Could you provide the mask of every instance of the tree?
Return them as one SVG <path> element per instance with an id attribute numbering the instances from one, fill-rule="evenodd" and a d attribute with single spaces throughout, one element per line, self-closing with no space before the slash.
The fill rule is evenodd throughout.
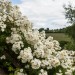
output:
<path id="1" fill-rule="evenodd" d="M 47 33 L 49 33 L 49 28 L 46 28 L 45 31 Z"/>
<path id="2" fill-rule="evenodd" d="M 40 28 L 39 31 L 39 32 L 44 31 L 44 28 Z"/>
<path id="3" fill-rule="evenodd" d="M 75 7 L 74 7 L 70 4 L 67 6 L 64 5 L 65 13 L 65 17 L 68 19 L 69 23 L 74 24 L 75 24 Z"/>
<path id="4" fill-rule="evenodd" d="M 69 7 L 64 6 L 65 10 L 65 16 L 67 20 L 68 18 L 68 22 L 71 23 L 71 26 L 67 27 L 66 31 L 74 40 L 75 42 L 75 32 L 74 34 L 75 30 L 75 7 L 73 7 L 70 5 L 67 6 Z"/>
<path id="5" fill-rule="evenodd" d="M 69 3 L 68 7 L 64 6 L 65 12 L 65 16 L 67 20 L 68 18 L 68 22 L 72 25 L 66 28 L 66 33 L 72 38 L 73 42 L 66 45 L 67 49 L 68 49 L 72 50 L 71 49 L 75 50 L 75 7 L 74 7 L 70 4 Z M 69 47 L 69 45 L 70 45 L 70 46 Z"/>

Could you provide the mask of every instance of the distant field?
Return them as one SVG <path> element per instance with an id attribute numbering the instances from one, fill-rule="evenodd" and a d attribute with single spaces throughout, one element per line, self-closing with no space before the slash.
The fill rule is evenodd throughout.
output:
<path id="1" fill-rule="evenodd" d="M 62 41 L 72 41 L 70 37 L 67 37 L 69 36 L 63 33 L 46 33 L 47 38 L 48 36 L 52 36 L 55 40 Z"/>

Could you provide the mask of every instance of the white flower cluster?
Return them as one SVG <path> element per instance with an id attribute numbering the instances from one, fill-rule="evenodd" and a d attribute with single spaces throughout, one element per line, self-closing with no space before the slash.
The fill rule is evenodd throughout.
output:
<path id="1" fill-rule="evenodd" d="M 8 10 L 12 7 L 10 2 L 7 1 L 9 0 L 0 0 L 0 29 L 2 32 L 6 30 L 5 29 L 7 25 L 5 23 L 7 19 L 8 21 L 9 17 L 11 18 L 9 15 L 10 11 L 9 13 L 10 10 Z"/>
<path id="2" fill-rule="evenodd" d="M 0 22 L 0 28 L 2 32 L 5 30 L 6 26 L 7 25 L 2 22 Z"/>
<path id="3" fill-rule="evenodd" d="M 71 68 L 73 64 L 73 58 L 70 58 L 72 57 L 68 55 L 68 51 L 66 50 L 64 50 L 62 51 L 57 54 L 57 58 L 61 61 L 61 66 L 64 68 Z"/>
<path id="4" fill-rule="evenodd" d="M 28 43 L 32 45 L 36 44 L 37 41 L 38 43 L 39 37 L 39 31 L 37 30 L 31 30 L 27 32 L 25 36 L 26 39 Z"/>
<path id="5" fill-rule="evenodd" d="M 16 70 L 14 74 L 15 75 L 28 75 L 22 71 L 24 70 L 22 69 L 18 70 Z"/>
<path id="6" fill-rule="evenodd" d="M 74 68 L 68 69 L 66 70 L 65 75 L 73 75 L 73 71 L 75 70 L 75 66 Z M 58 75 L 63 75 L 62 71 L 60 69 L 59 72 L 55 74 Z"/>
<path id="7" fill-rule="evenodd" d="M 30 47 L 26 48 L 25 49 L 20 51 L 20 56 L 19 54 L 18 59 L 21 59 L 22 61 L 22 63 L 30 62 L 33 58 L 32 52 Z"/>
<path id="8" fill-rule="evenodd" d="M 32 23 L 28 20 L 26 16 L 20 16 L 22 17 L 18 18 L 19 19 L 15 21 L 15 25 L 19 27 L 21 28 L 19 29 L 25 29 L 27 31 L 31 29 L 32 27 Z"/>
<path id="9" fill-rule="evenodd" d="M 7 37 L 6 40 L 7 44 L 8 43 L 14 44 L 12 46 L 12 50 L 16 53 L 21 50 L 22 47 L 23 49 L 24 45 L 22 39 L 20 35 L 16 33 L 12 33 L 14 34 L 11 34 L 11 37 Z"/>
<path id="10" fill-rule="evenodd" d="M 6 59 L 6 57 L 7 56 L 3 55 L 0 57 L 1 61 L 2 59 Z"/>
<path id="11" fill-rule="evenodd" d="M 68 74 L 73 75 L 71 74 L 75 69 L 74 70 L 75 66 L 73 66 L 73 65 L 75 61 L 75 53 L 74 51 L 62 50 L 61 49 L 59 42 L 55 40 L 53 40 L 53 37 L 49 36 L 50 37 L 46 38 L 45 33 L 45 31 L 39 32 L 39 31 L 35 29 L 33 31 L 32 27 L 32 23 L 28 20 L 26 16 L 22 16 L 21 12 L 20 12 L 18 7 L 16 6 L 12 6 L 10 2 L 5 0 L 0 0 L 1 7 L 0 8 L 1 12 L 0 10 L 0 18 L 1 16 L 0 21 L 1 19 L 0 24 L 1 29 L 2 27 L 5 28 L 1 30 L 4 31 L 4 29 L 9 25 L 5 25 L 4 22 L 5 21 L 9 23 L 11 22 L 12 23 L 11 30 L 12 30 L 11 32 L 11 36 L 6 38 L 6 42 L 9 43 L 13 44 L 12 45 L 12 49 L 14 52 L 19 54 L 18 59 L 22 60 L 20 61 L 25 64 L 25 67 L 27 66 L 26 64 L 28 64 L 28 67 L 26 68 L 31 68 L 29 67 L 30 65 L 32 69 L 39 69 L 40 71 L 39 75 L 49 75 L 46 73 L 48 72 L 43 69 L 50 69 L 55 68 L 59 66 L 61 66 L 65 69 L 66 69 L 65 75 L 70 75 Z M 19 72 L 15 75 L 25 75 L 24 73 L 20 72 Z M 58 73 L 55 75 L 62 75 L 62 73 Z M 1 17 L 4 16 L 4 19 Z M 27 44 L 29 45 L 26 45 Z M 18 51 L 20 52 L 17 52 Z M 40 70 L 41 69 L 43 70 Z"/>
<path id="12" fill-rule="evenodd" d="M 41 65 L 41 61 L 40 60 L 35 58 L 35 59 L 32 60 L 31 63 L 33 69 L 39 69 Z"/>
<path id="13" fill-rule="evenodd" d="M 56 73 L 56 75 L 64 75 L 61 73 Z"/>
<path id="14" fill-rule="evenodd" d="M 19 42 L 15 42 L 12 47 L 12 49 L 15 53 L 16 50 L 21 50 L 22 46 L 23 48 L 24 46 L 22 41 L 17 41 Z"/>
<path id="15" fill-rule="evenodd" d="M 5 31 L 6 25 L 4 22 L 5 21 L 7 16 L 5 16 L 7 15 L 3 13 L 5 6 L 4 7 L 5 3 L 4 5 L 3 1 L 0 0 L 0 29 L 3 33 L 4 29 Z"/>
<path id="16" fill-rule="evenodd" d="M 21 37 L 19 34 L 15 33 L 16 34 L 11 34 L 11 37 L 7 37 L 7 39 L 6 37 L 7 43 L 12 43 L 12 44 L 18 41 L 21 41 L 22 38 Z"/>
<path id="17" fill-rule="evenodd" d="M 42 69 L 41 68 L 39 75 L 48 75 L 47 72 L 48 71 L 46 71 Z"/>

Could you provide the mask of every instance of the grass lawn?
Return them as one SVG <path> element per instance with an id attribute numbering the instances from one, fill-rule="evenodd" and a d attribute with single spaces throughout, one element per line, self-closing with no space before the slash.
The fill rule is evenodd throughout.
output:
<path id="1" fill-rule="evenodd" d="M 48 36 L 52 36 L 55 40 L 62 41 L 70 41 L 68 42 L 72 41 L 70 37 L 67 35 L 63 33 L 46 33 L 47 38 Z"/>

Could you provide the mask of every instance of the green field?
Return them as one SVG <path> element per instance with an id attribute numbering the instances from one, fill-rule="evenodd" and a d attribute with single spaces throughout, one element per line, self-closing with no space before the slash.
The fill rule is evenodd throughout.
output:
<path id="1" fill-rule="evenodd" d="M 70 37 L 67 35 L 63 33 L 46 33 L 47 38 L 48 36 L 52 36 L 55 40 L 62 41 L 70 41 L 68 42 L 72 41 Z"/>

